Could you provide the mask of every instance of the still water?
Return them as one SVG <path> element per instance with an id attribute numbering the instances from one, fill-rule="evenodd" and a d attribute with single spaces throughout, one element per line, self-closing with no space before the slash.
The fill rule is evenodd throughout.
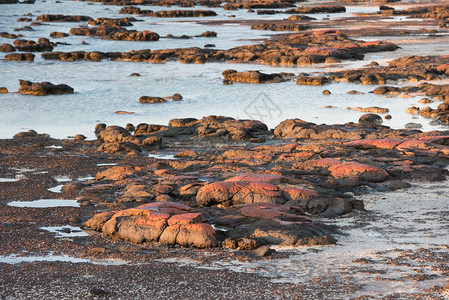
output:
<path id="1" fill-rule="evenodd" d="M 11 62 L 3 60 L 5 53 L 0 53 L 0 86 L 7 87 L 10 93 L 0 95 L 0 138 L 10 138 L 17 132 L 32 129 L 56 138 L 63 138 L 80 133 L 94 139 L 93 128 L 99 122 L 118 125 L 145 123 L 167 124 L 171 118 L 192 117 L 200 118 L 209 115 L 223 115 L 244 119 L 259 119 L 272 128 L 287 118 L 299 118 L 310 122 L 331 124 L 357 121 L 362 113 L 345 109 L 351 106 L 377 106 L 389 108 L 393 119 L 384 121 L 384 125 L 400 129 L 410 122 L 422 124 L 424 130 L 440 129 L 444 127 L 428 125 L 430 120 L 406 114 L 405 109 L 421 98 L 386 98 L 368 93 L 375 86 L 364 86 L 345 83 L 335 83 L 321 87 L 296 85 L 295 81 L 261 85 L 245 84 L 223 85 L 222 71 L 233 68 L 239 71 L 256 70 L 271 73 L 277 72 L 310 73 L 364 65 L 374 60 L 384 63 L 391 59 L 414 53 L 441 54 L 448 49 L 447 44 L 441 42 L 431 49 L 425 45 L 401 45 L 402 49 L 392 52 L 369 54 L 363 61 L 332 65 L 317 65 L 298 68 L 285 68 L 260 65 L 221 63 L 209 63 L 201 65 L 187 65 L 176 62 L 157 64 L 142 62 L 85 62 L 66 62 L 44 61 L 37 52 L 35 62 Z M 217 48 L 224 49 L 260 42 L 260 38 L 275 33 L 256 30 L 251 30 L 249 26 L 232 23 L 208 24 L 194 22 L 213 20 L 281 19 L 289 17 L 285 14 L 259 16 L 244 10 L 226 11 L 221 8 L 202 8 L 217 11 L 216 17 L 167 19 L 133 16 L 139 19 L 130 29 L 155 31 L 161 35 L 198 35 L 205 31 L 212 30 L 218 33 L 218 38 L 164 39 L 152 42 L 108 41 L 91 37 L 75 36 L 50 40 L 68 44 L 55 47 L 54 51 L 122 51 L 190 47 L 201 47 L 206 44 L 215 44 Z M 120 6 L 108 6 L 76 1 L 49 1 L 38 1 L 33 5 L 0 5 L 0 32 L 19 33 L 24 35 L 23 39 L 49 38 L 49 34 L 54 31 L 67 32 L 72 28 L 86 23 L 49 23 L 33 27 L 35 31 L 22 31 L 14 32 L 14 28 L 20 28 L 32 22 L 16 22 L 18 18 L 31 14 L 30 18 L 34 21 L 37 15 L 53 13 L 117 18 L 129 16 L 118 14 Z M 38 97 L 18 94 L 19 78 L 36 82 L 49 81 L 55 84 L 66 83 L 75 89 L 75 94 Z M 142 104 L 138 102 L 140 96 L 169 96 L 179 92 L 185 100 L 160 104 Z M 378 7 L 353 6 L 347 8 L 347 13 L 329 15 L 330 19 L 350 16 L 354 12 L 374 12 Z M 177 7 L 149 7 L 153 10 L 177 9 Z M 357 90 L 365 94 L 359 95 L 348 95 L 349 90 Z M 12 39 L 0 38 L 0 43 L 14 43 Z M 332 94 L 327 96 L 321 94 L 324 89 L 330 90 Z M 319 21 L 328 15 L 314 15 Z M 133 114 L 116 114 L 115 111 L 125 111 Z M 128 76 L 135 72 L 140 73 L 140 77 Z M 89 45 L 82 45 L 81 41 L 86 41 Z M 324 106 L 335 106 L 332 110 Z"/>

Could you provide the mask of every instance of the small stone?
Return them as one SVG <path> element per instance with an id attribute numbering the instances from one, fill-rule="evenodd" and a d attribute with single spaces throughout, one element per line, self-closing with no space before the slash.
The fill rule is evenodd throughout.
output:
<path id="1" fill-rule="evenodd" d="M 323 90 L 322 94 L 325 95 L 329 95 L 332 93 L 328 90 Z"/>
<path id="2" fill-rule="evenodd" d="M 137 77 L 142 76 L 138 73 L 134 73 L 130 74 L 130 76 Z"/>

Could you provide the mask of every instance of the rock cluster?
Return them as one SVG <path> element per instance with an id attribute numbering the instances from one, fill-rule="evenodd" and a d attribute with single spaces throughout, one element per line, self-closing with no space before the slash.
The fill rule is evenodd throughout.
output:
<path id="1" fill-rule="evenodd" d="M 364 57 L 363 53 L 381 51 L 392 51 L 398 48 L 394 43 L 380 41 L 370 42 L 349 39 L 346 35 L 338 31 L 315 31 L 290 35 L 274 41 L 267 41 L 261 44 L 236 47 L 228 50 L 219 50 L 195 47 L 178 49 L 148 50 L 149 49 L 126 52 L 94 52 L 106 59 L 117 60 L 154 62 L 159 63 L 174 60 L 184 63 L 203 63 L 213 61 L 224 61 L 257 63 L 271 65 L 282 65 L 289 66 L 339 62 L 343 59 L 360 59 Z M 45 53 L 41 56 L 45 59 L 72 60 L 85 59 L 90 60 L 90 52 L 77 51 L 65 53 L 61 52 Z M 98 31 L 94 28 L 76 28 L 71 30 L 84 34 L 91 34 L 102 35 L 106 37 L 114 36 L 114 29 L 107 28 Z M 127 31 L 119 27 L 118 36 L 127 36 Z"/>
<path id="2" fill-rule="evenodd" d="M 384 126 L 368 124 L 318 125 L 297 119 L 285 120 L 271 134 L 263 123 L 255 121 L 238 121 L 230 118 L 210 116 L 200 120 L 192 118 L 171 120 L 168 126 L 141 123 L 135 127 L 134 134 L 122 127 L 98 125 L 99 151 L 111 153 L 105 149 L 115 148 L 118 155 L 129 153 L 131 148 L 143 163 L 114 166 L 97 173 L 93 181 L 80 184 L 76 189 L 66 188 L 82 201 L 106 203 L 127 209 L 98 213 L 84 225 L 100 232 L 109 237 L 120 238 L 136 243 L 149 242 L 202 248 L 219 246 L 233 249 L 250 250 L 269 245 L 289 245 L 294 246 L 332 244 L 339 230 L 311 220 L 309 216 L 333 217 L 363 209 L 363 203 L 346 192 L 358 193 L 367 190 L 394 190 L 408 187 L 406 180 L 432 181 L 443 180 L 448 172 L 441 167 L 448 163 L 449 145 L 449 132 L 435 132 L 423 133 L 418 130 L 393 130 Z M 145 158 L 146 153 L 138 149 L 152 150 L 177 149 L 178 153 L 171 159 Z M 248 133 L 247 138 L 235 134 L 241 130 Z M 271 140 L 260 145 L 262 136 Z M 133 209 L 135 202 L 142 203 Z M 242 144 L 231 141 L 247 141 Z"/>
<path id="3" fill-rule="evenodd" d="M 287 74 L 271 74 L 261 73 L 260 71 L 256 71 L 238 72 L 234 70 L 226 70 L 221 73 L 224 77 L 224 83 L 227 84 L 234 82 L 247 83 L 254 83 L 258 84 L 263 83 L 274 83 L 284 81 L 286 80 Z"/>

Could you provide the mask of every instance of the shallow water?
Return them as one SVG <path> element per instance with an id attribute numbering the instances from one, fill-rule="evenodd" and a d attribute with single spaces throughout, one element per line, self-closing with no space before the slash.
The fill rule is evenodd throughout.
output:
<path id="1" fill-rule="evenodd" d="M 65 185 L 58 185 L 52 188 L 49 188 L 48 191 L 56 193 L 61 193 L 62 191 L 62 187 Z"/>
<path id="2" fill-rule="evenodd" d="M 344 123 L 350 121 L 356 122 L 363 113 L 346 110 L 348 106 L 375 106 L 388 107 L 393 118 L 383 123 L 394 128 L 403 128 L 409 121 L 423 124 L 423 130 L 440 129 L 444 127 L 428 125 L 430 120 L 407 115 L 404 109 L 413 104 L 420 98 L 386 98 L 368 93 L 376 87 L 343 83 L 334 83 L 323 87 L 299 86 L 294 82 L 261 85 L 241 84 L 223 86 L 221 72 L 227 69 L 246 70 L 258 70 L 266 72 L 318 72 L 350 66 L 361 66 L 373 60 L 383 62 L 401 55 L 420 54 L 449 54 L 447 38 L 444 42 L 434 42 L 430 50 L 428 45 L 401 44 L 402 49 L 392 52 L 368 54 L 364 61 L 332 65 L 317 65 L 298 68 L 277 68 L 261 65 L 218 63 L 209 63 L 202 65 L 186 65 L 175 62 L 160 64 L 125 62 L 66 62 L 44 61 L 37 52 L 35 62 L 8 62 L 2 59 L 5 54 L 0 52 L 0 83 L 14 93 L 19 87 L 18 79 L 37 81 L 49 81 L 56 84 L 65 83 L 76 89 L 73 95 L 56 95 L 41 97 L 23 95 L 16 93 L 0 94 L 0 138 L 9 138 L 19 131 L 33 129 L 56 138 L 63 138 L 79 133 L 94 139 L 93 128 L 99 122 L 124 126 L 127 122 L 137 124 L 142 122 L 165 124 L 172 118 L 191 117 L 199 118 L 209 115 L 223 115 L 245 119 L 250 118 L 263 120 L 271 129 L 287 118 L 298 118 L 317 123 Z M 244 10 L 226 11 L 220 8 L 210 8 L 218 12 L 217 17 L 179 19 L 139 17 L 144 22 L 134 22 L 132 29 L 140 30 L 149 29 L 164 35 L 170 33 L 176 35 L 196 35 L 211 29 L 219 34 L 217 38 L 166 39 L 150 42 L 109 41 L 89 37 L 71 36 L 51 41 L 71 44 L 57 46 L 54 51 L 92 50 L 109 51 L 125 51 L 149 48 L 155 49 L 199 46 L 210 42 L 223 49 L 246 44 L 257 43 L 260 38 L 275 33 L 256 30 L 236 24 L 212 25 L 197 24 L 191 21 L 243 19 L 283 19 L 289 15 L 259 16 Z M 2 5 L 0 12 L 0 31 L 13 32 L 13 28 L 25 26 L 30 23 L 15 21 L 29 12 L 35 16 L 46 13 L 79 14 L 95 17 L 125 17 L 118 14 L 119 6 L 108 6 L 78 1 L 47 1 L 29 5 Z M 34 26 L 35 31 L 19 31 L 27 39 L 47 38 L 52 31 L 68 32 L 70 28 L 76 27 L 81 23 L 48 23 L 41 26 Z M 142 104 L 138 102 L 139 96 L 169 96 L 175 93 L 182 94 L 185 100 L 160 104 Z M 345 14 L 331 14 L 329 18 L 344 18 L 355 12 L 372 12 L 378 10 L 378 6 L 348 6 Z M 353 89 L 363 91 L 365 95 L 348 95 L 347 92 Z M 331 90 L 332 96 L 323 96 L 321 92 L 325 89 Z M 0 38 L 0 43 L 13 43 L 10 39 Z M 127 111 L 135 114 L 115 114 L 116 111 Z M 134 72 L 141 73 L 141 77 L 129 77 Z M 148 7 L 154 10 L 169 9 L 165 7 Z M 312 15 L 320 20 L 328 15 Z M 325 109 L 327 105 L 337 106 L 337 109 Z M 80 45 L 83 40 L 91 45 Z M 227 18 L 232 13 L 236 18 Z"/>
<path id="3" fill-rule="evenodd" d="M 358 197 L 363 200 L 368 213 L 364 214 L 356 214 L 346 217 L 328 220 L 325 223 L 338 225 L 346 235 L 339 236 L 337 245 L 329 246 L 296 248 L 274 247 L 277 251 L 286 251 L 291 254 L 287 259 L 259 260 L 248 262 L 233 261 L 225 262 L 219 261 L 198 264 L 194 261 L 170 259 L 164 261 L 211 269 L 228 269 L 233 271 L 254 273 L 271 278 L 275 282 L 302 284 L 309 284 L 318 278 L 325 280 L 334 279 L 338 285 L 363 285 L 362 289 L 350 295 L 354 296 L 369 295 L 375 297 L 381 297 L 391 293 L 407 293 L 420 292 L 435 285 L 444 285 L 446 278 L 442 271 L 448 260 L 426 259 L 427 250 L 436 255 L 445 255 L 449 249 L 447 234 L 449 227 L 449 188 L 445 182 L 432 184 L 418 184 L 409 189 L 390 193 L 374 193 Z M 414 276 L 428 276 L 422 280 L 413 280 Z M 347 299 L 348 295 L 342 296 L 337 299 Z M 417 258 L 410 255 L 417 253 Z"/>
<path id="4" fill-rule="evenodd" d="M 42 227 L 40 228 L 43 230 L 48 231 L 54 233 L 56 237 L 79 237 L 88 236 L 89 234 L 82 230 L 78 227 L 68 226 L 70 225 L 65 225 L 63 226 Z"/>
<path id="5" fill-rule="evenodd" d="M 101 259 L 95 260 L 78 258 L 72 257 L 65 255 L 53 255 L 51 254 L 44 256 L 21 256 L 16 254 L 12 254 L 7 256 L 0 256 L 0 263 L 13 264 L 25 263 L 40 262 L 57 262 L 78 263 L 89 263 L 103 265 L 120 265 L 127 264 L 127 262 L 119 260 L 107 259 Z"/>
<path id="6" fill-rule="evenodd" d="M 9 206 L 19 207 L 34 208 L 43 208 L 64 207 L 78 207 L 80 206 L 77 200 L 55 199 L 39 199 L 41 200 L 27 201 L 13 201 L 8 203 Z"/>

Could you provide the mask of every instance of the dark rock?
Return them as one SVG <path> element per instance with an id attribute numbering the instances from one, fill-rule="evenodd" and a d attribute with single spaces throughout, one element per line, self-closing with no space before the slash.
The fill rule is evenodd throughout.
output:
<path id="1" fill-rule="evenodd" d="M 23 94 L 33 95 L 38 96 L 43 96 L 53 94 L 69 94 L 74 92 L 73 88 L 65 84 L 61 84 L 55 85 L 49 82 L 34 83 L 30 81 L 19 80 L 20 84 L 19 92 Z"/>
<path id="2" fill-rule="evenodd" d="M 139 102 L 142 103 L 162 103 L 166 102 L 166 100 L 160 97 L 142 96 L 139 98 Z"/>
<path id="3" fill-rule="evenodd" d="M 380 115 L 372 114 L 363 114 L 359 119 L 359 123 L 366 124 L 371 124 L 378 125 L 383 123 L 382 117 L 378 116 Z"/>

